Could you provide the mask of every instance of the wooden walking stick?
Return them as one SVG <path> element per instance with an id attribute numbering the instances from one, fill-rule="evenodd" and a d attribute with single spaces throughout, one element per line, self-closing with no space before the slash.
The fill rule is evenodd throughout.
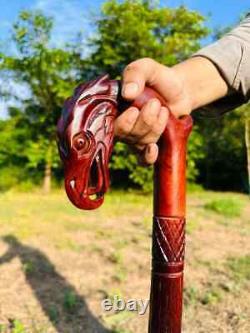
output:
<path id="1" fill-rule="evenodd" d="M 187 140 L 192 128 L 192 119 L 189 115 L 177 120 L 171 113 L 167 126 L 159 141 L 159 156 L 155 165 L 154 180 L 154 201 L 152 275 L 150 305 L 149 333 L 181 333 L 183 282 L 184 256 L 185 242 L 185 191 L 186 148 Z M 96 80 L 79 86 L 76 90 L 72 98 L 68 99 L 65 103 L 62 115 L 58 123 L 58 144 L 60 155 L 64 165 L 66 193 L 73 204 L 82 209 L 95 209 L 101 205 L 109 185 L 108 163 L 112 151 L 114 131 L 114 120 L 117 116 L 129 104 L 121 98 L 119 81 L 109 80 L 108 76 L 102 76 Z M 151 98 L 157 97 L 164 106 L 164 100 L 152 88 L 145 88 L 143 93 L 131 104 L 140 108 Z"/>

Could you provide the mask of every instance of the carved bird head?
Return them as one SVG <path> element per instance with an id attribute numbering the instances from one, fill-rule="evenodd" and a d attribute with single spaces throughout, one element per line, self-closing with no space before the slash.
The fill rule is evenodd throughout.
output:
<path id="1" fill-rule="evenodd" d="M 104 75 L 95 80 L 79 85 L 75 90 L 73 96 L 66 101 L 63 108 L 61 117 L 58 122 L 57 128 L 58 138 L 58 146 L 61 159 L 64 165 L 65 183 L 66 192 L 73 204 L 82 209 L 94 209 L 98 207 L 102 204 L 104 198 L 104 194 L 107 190 L 109 185 L 109 178 L 108 163 L 113 145 L 114 130 L 113 126 L 117 111 L 117 99 L 119 91 L 118 82 L 110 80 L 108 76 Z"/>

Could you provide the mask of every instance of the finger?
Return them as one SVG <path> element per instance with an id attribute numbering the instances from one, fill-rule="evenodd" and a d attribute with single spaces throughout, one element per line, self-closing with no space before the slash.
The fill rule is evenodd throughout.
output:
<path id="1" fill-rule="evenodd" d="M 143 91 L 146 85 L 150 86 L 156 90 L 160 95 L 164 97 L 167 102 L 170 101 L 174 103 L 179 100 L 180 94 L 182 90 L 182 86 L 183 84 L 181 80 L 179 80 L 174 70 L 163 65 L 158 63 L 152 59 L 148 58 L 144 58 L 135 61 L 128 65 L 125 69 L 123 75 L 123 85 L 122 94 L 124 98 L 129 99 L 134 99 L 140 95 Z"/>
<path id="2" fill-rule="evenodd" d="M 147 133 L 144 137 L 140 138 L 139 143 L 142 145 L 146 145 L 152 143 L 156 143 L 159 139 L 165 129 L 166 128 L 169 117 L 169 110 L 165 107 L 161 107 L 160 110 L 157 120 L 154 123 L 152 127 L 150 132 Z"/>
<path id="3" fill-rule="evenodd" d="M 114 125 L 114 132 L 115 136 L 120 137 L 118 138 L 123 138 L 129 135 L 135 125 L 137 119 L 139 115 L 139 111 L 138 109 L 134 107 L 131 107 L 128 109 L 120 115 L 120 116 L 116 118 Z"/>
<path id="4" fill-rule="evenodd" d="M 139 142 L 140 138 L 144 137 L 147 133 L 151 132 L 157 121 L 160 113 L 161 108 L 161 104 L 159 100 L 157 99 L 150 99 L 143 107 L 141 110 L 134 126 L 130 133 L 130 138 L 131 143 Z"/>
<path id="5" fill-rule="evenodd" d="M 144 58 L 135 61 L 128 65 L 125 69 L 123 73 L 123 77 L 122 96 L 128 100 L 134 99 L 140 95 L 143 91 L 146 83 L 150 84 L 151 80 L 154 79 L 155 73 L 158 66 L 160 66 L 157 62 L 152 59 L 148 58 Z"/>
<path id="6" fill-rule="evenodd" d="M 147 146 L 144 152 L 144 157 L 143 157 L 146 164 L 154 164 L 156 162 L 158 155 L 158 148 L 157 144 L 153 143 L 148 145 Z"/>

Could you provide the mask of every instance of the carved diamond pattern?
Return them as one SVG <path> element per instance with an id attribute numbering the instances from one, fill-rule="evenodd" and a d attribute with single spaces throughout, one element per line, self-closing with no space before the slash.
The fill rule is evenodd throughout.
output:
<path id="1" fill-rule="evenodd" d="M 154 244 L 155 250 L 158 255 L 157 256 L 161 255 L 162 259 L 166 262 L 180 262 L 184 260 L 185 244 L 185 219 L 181 218 L 174 218 L 154 217 Z"/>

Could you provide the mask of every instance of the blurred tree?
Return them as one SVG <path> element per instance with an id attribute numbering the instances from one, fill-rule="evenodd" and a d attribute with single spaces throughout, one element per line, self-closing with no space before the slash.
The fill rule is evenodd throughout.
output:
<path id="1" fill-rule="evenodd" d="M 30 184 L 35 182 L 35 180 L 39 174 L 36 169 L 36 176 L 32 171 L 34 170 L 28 168 L 29 161 L 26 153 L 27 143 L 31 142 L 32 138 L 32 128 L 29 123 L 25 120 L 24 116 L 20 110 L 12 107 L 9 111 L 10 115 L 7 119 L 0 119 L 0 140 L 1 144 L 0 147 L 0 191 L 7 190 L 12 187 L 20 187 L 20 184 Z"/>
<path id="2" fill-rule="evenodd" d="M 199 128 L 204 140 L 204 152 L 205 158 L 199 161 L 200 176 L 199 180 L 207 188 L 217 190 L 224 190 L 247 191 L 246 151 L 244 141 L 244 112 L 242 108 L 240 108 L 224 115 L 223 117 L 210 118 L 203 118 L 199 120 Z"/>
<path id="3" fill-rule="evenodd" d="M 204 17 L 197 12 L 191 11 L 183 6 L 176 9 L 158 6 L 155 1 L 127 0 L 121 2 L 116 0 L 107 0 L 103 6 L 101 16 L 97 18 L 95 22 L 97 29 L 97 33 L 90 41 L 90 46 L 94 48 L 94 52 L 91 55 L 91 65 L 95 75 L 100 74 L 100 71 L 104 71 L 115 77 L 119 77 L 123 69 L 129 62 L 142 57 L 151 57 L 160 62 L 166 65 L 172 65 L 184 59 L 193 52 L 198 49 L 200 45 L 199 40 L 208 35 L 208 29 L 204 27 Z"/>
<path id="4" fill-rule="evenodd" d="M 245 122 L 245 136 L 247 152 L 247 161 L 248 177 L 248 191 L 250 194 L 250 117 L 248 117 Z"/>
<path id="5" fill-rule="evenodd" d="M 0 68 L 2 77 L 4 75 L 13 82 L 26 86 L 30 96 L 22 98 L 22 113 L 18 114 L 18 122 L 23 118 L 22 124 L 27 123 L 22 129 L 27 131 L 23 138 L 22 149 L 18 151 L 19 154 L 26 155 L 30 166 L 36 167 L 43 166 L 44 170 L 44 176 L 43 187 L 45 192 L 50 191 L 51 173 L 52 166 L 57 164 L 58 160 L 55 139 L 55 125 L 60 113 L 61 107 L 65 98 L 71 94 L 78 78 L 77 67 L 80 61 L 80 55 L 71 48 L 54 48 L 50 46 L 53 23 L 52 18 L 46 16 L 39 12 L 22 11 L 19 16 L 18 20 L 13 26 L 13 31 L 12 40 L 15 46 L 15 51 L 10 54 L 1 54 Z M 8 92 L 9 99 L 15 97 L 15 91 L 11 89 Z M 16 116 L 12 114 L 12 118 Z"/>
<path id="6" fill-rule="evenodd" d="M 250 195 L 250 105 L 248 102 L 248 104 L 242 107 L 241 107 L 243 114 L 244 123 L 245 127 L 245 136 L 246 154 L 247 169 L 248 179 L 248 192 Z"/>
<path id="7" fill-rule="evenodd" d="M 166 65 L 172 65 L 184 59 L 200 47 L 200 39 L 208 35 L 208 29 L 204 27 L 204 17 L 197 12 L 191 11 L 183 6 L 175 9 L 161 6 L 156 1 L 128 0 L 123 1 L 109 0 L 103 5 L 101 14 L 95 21 L 97 30 L 95 36 L 91 39 L 89 43 L 93 51 L 89 59 L 89 72 L 94 77 L 103 72 L 107 72 L 114 78 L 119 78 L 124 67 L 133 60 L 143 57 L 150 57 Z M 119 143 L 115 148 L 115 155 L 113 155 L 112 168 L 114 169 L 127 170 L 133 182 L 138 184 L 148 190 L 148 181 L 151 177 L 151 169 L 146 170 L 139 166 L 134 157 L 125 145 Z M 195 166 L 195 160 L 201 156 L 197 152 L 196 145 L 202 140 L 198 138 L 199 134 L 193 134 L 190 143 L 190 148 L 189 161 L 190 169 L 189 173 L 190 179 L 194 179 L 197 172 Z"/>
<path id="8" fill-rule="evenodd" d="M 216 116 L 211 119 L 206 119 L 214 112 L 207 111 L 202 114 L 206 116 L 202 119 L 198 120 L 198 125 L 204 139 L 204 145 L 205 159 L 199 161 L 200 175 L 200 181 L 208 188 L 220 190 L 229 190 L 246 191 L 250 190 L 250 162 L 246 163 L 248 154 L 248 161 L 250 161 L 250 145 L 249 124 L 250 120 L 249 105 L 245 105 L 221 117 Z M 233 28 L 233 26 L 216 29 L 213 38 L 216 40 L 221 38 Z M 247 182 L 247 169 L 249 174 Z M 243 20 L 244 14 L 241 18 Z"/>

